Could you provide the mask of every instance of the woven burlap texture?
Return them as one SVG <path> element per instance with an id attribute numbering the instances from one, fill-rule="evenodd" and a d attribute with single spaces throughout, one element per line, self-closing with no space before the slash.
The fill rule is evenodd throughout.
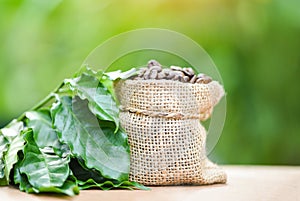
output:
<path id="1" fill-rule="evenodd" d="M 206 136 L 206 131 L 199 120 L 205 120 L 210 117 L 214 106 L 217 104 L 224 94 L 223 88 L 218 82 L 213 81 L 208 84 L 192 84 L 169 80 L 128 80 L 120 81 L 116 86 L 116 93 L 121 105 L 120 119 L 121 125 L 128 134 L 128 141 L 130 145 L 131 156 L 130 163 L 130 180 L 134 181 L 147 185 L 168 185 L 191 184 L 201 184 L 226 183 L 226 174 L 216 165 L 211 162 L 206 156 L 205 148 Z"/>

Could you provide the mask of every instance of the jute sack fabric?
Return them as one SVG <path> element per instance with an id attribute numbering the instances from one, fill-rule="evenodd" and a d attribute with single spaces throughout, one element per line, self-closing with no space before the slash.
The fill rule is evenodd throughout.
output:
<path id="1" fill-rule="evenodd" d="M 205 153 L 206 129 L 201 125 L 200 120 L 205 120 L 210 117 L 213 107 L 217 104 L 224 94 L 223 88 L 218 82 L 214 81 L 207 84 L 192 84 L 169 80 L 125 80 L 118 83 L 116 87 L 116 93 L 121 105 L 120 119 L 121 125 L 128 134 L 128 141 L 130 145 L 131 156 L 130 167 L 130 180 L 134 181 L 147 185 L 168 185 L 191 184 L 201 184 L 226 183 L 226 174 L 216 165 L 209 161 Z"/>

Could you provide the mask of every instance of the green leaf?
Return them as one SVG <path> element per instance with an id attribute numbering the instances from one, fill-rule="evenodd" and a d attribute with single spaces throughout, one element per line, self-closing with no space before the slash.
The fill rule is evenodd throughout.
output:
<path id="1" fill-rule="evenodd" d="M 83 73 L 84 75 L 84 73 L 97 78 L 98 79 L 100 79 L 103 75 L 103 71 L 99 70 L 100 71 L 95 71 L 88 66 L 88 64 L 84 64 L 74 75 L 74 77 L 80 77 Z"/>
<path id="2" fill-rule="evenodd" d="M 85 165 L 91 169 L 96 168 L 104 177 L 119 180 L 128 180 L 129 167 L 130 163 L 128 150 L 122 146 L 116 146 L 108 139 L 99 126 L 97 118 L 90 112 L 87 106 L 87 101 L 84 101 L 77 97 L 72 100 L 70 97 L 62 97 L 58 104 L 54 105 L 52 111 L 54 119 L 54 124 L 59 131 L 59 136 L 60 140 L 68 144 L 72 152 L 76 157 L 80 157 L 85 161 Z"/>
<path id="3" fill-rule="evenodd" d="M 42 110 L 26 112 L 26 116 L 28 119 L 27 126 L 33 130 L 33 136 L 35 141 L 39 148 L 50 147 L 52 147 L 58 150 L 60 150 L 60 149 L 62 145 L 59 141 L 56 131 L 52 128 L 52 120 L 51 118 L 49 109 L 44 109 Z"/>
<path id="4" fill-rule="evenodd" d="M 35 191 L 33 187 L 29 182 L 27 176 L 25 174 L 21 174 L 20 169 L 20 162 L 21 164 L 20 160 L 16 165 L 14 169 L 14 182 L 15 184 L 19 184 L 19 189 L 22 191 L 24 191 L 28 193 L 32 193 L 36 191 L 36 189 Z"/>
<path id="5" fill-rule="evenodd" d="M 109 92 L 112 96 L 115 101 L 118 101 L 115 93 L 114 86 L 114 82 L 111 80 L 110 80 L 108 76 L 103 75 L 100 79 L 100 81 L 103 85 Z"/>
<path id="6" fill-rule="evenodd" d="M 72 158 L 69 164 L 70 168 L 71 169 L 73 174 L 77 181 L 81 181 L 84 182 L 90 179 L 91 178 L 93 178 L 96 182 L 101 183 L 102 183 L 109 179 L 103 177 L 100 172 L 95 169 L 90 169 L 85 166 L 84 163 L 83 159 L 79 158 Z"/>
<path id="7" fill-rule="evenodd" d="M 120 70 L 115 71 L 111 72 L 104 73 L 104 75 L 108 77 L 109 79 L 113 81 L 119 79 L 127 79 L 133 76 L 138 74 L 138 70 L 135 68 L 131 68 L 130 70 L 123 72 Z"/>
<path id="8" fill-rule="evenodd" d="M 116 130 L 118 129 L 119 123 L 119 118 L 118 116 L 119 110 L 113 97 L 105 87 L 101 84 L 97 78 L 88 74 L 84 73 L 79 77 L 65 80 L 65 84 L 70 84 L 72 90 L 76 91 L 78 95 L 79 95 L 81 99 L 86 99 L 89 101 L 88 106 L 92 113 L 96 115 L 99 119 L 104 120 L 113 121 L 116 125 Z"/>
<path id="9" fill-rule="evenodd" d="M 3 178 L 4 178 L 5 174 L 5 161 L 4 157 L 6 152 L 7 152 L 8 146 L 8 141 L 0 131 L 0 179 Z M 4 185 L 6 184 L 4 183 L 3 183 Z"/>
<path id="10" fill-rule="evenodd" d="M 115 101 L 118 101 L 115 94 L 114 85 L 117 82 L 121 79 L 128 79 L 128 78 L 138 74 L 138 70 L 135 68 L 133 68 L 127 71 L 123 72 L 120 70 L 115 71 L 111 72 L 107 72 L 103 73 L 99 80 L 108 90 L 112 95 Z"/>
<path id="11" fill-rule="evenodd" d="M 84 166 L 83 161 L 80 159 L 72 159 L 70 163 L 70 167 L 76 178 L 80 189 L 85 189 L 97 187 L 103 190 L 108 190 L 114 188 L 124 188 L 132 190 L 132 189 L 136 188 L 145 190 L 149 190 L 148 188 L 135 182 L 124 181 L 120 181 L 109 179 L 104 178 L 101 174 L 101 173 L 94 169 L 88 169 L 88 168 Z"/>
<path id="12" fill-rule="evenodd" d="M 0 181 L 0 186 L 7 186 L 8 184 L 7 180 L 5 179 L 7 178 L 1 178 Z"/>
<path id="13" fill-rule="evenodd" d="M 23 122 L 18 121 L 15 119 L 5 127 L 1 129 L 0 133 L 2 133 L 6 138 L 10 143 L 16 136 L 20 134 L 20 132 L 24 129 Z"/>
<path id="14" fill-rule="evenodd" d="M 38 189 L 38 194 L 39 192 L 43 192 L 62 193 L 71 196 L 73 196 L 79 194 L 79 190 L 80 190 L 78 186 L 77 186 L 75 182 L 69 180 L 65 180 L 67 181 L 60 187 L 42 187 Z"/>
<path id="15" fill-rule="evenodd" d="M 49 147 L 39 148 L 35 141 L 33 137 L 33 131 L 29 130 L 25 135 L 25 140 L 27 143 L 24 148 L 24 157 L 20 164 L 20 173 L 25 174 L 28 178 L 29 183 L 36 189 L 43 189 L 55 187 L 59 187 L 63 186 L 63 185 L 70 173 L 69 167 L 68 165 L 69 161 L 69 157 L 63 158 L 56 155 L 53 148 Z"/>
<path id="16" fill-rule="evenodd" d="M 75 181 L 69 180 L 71 179 L 66 180 L 62 186 L 58 187 L 51 186 L 49 187 L 44 187 L 36 188 L 32 186 L 29 182 L 27 177 L 26 174 L 21 174 L 20 169 L 20 167 L 16 166 L 14 174 L 14 178 L 15 184 L 19 184 L 19 189 L 22 191 L 29 193 L 60 193 L 72 196 L 79 194 L 79 189 Z"/>
<path id="17" fill-rule="evenodd" d="M 102 183 L 97 183 L 94 179 L 90 179 L 86 181 L 85 182 L 81 181 L 78 182 L 79 188 L 83 190 L 84 189 L 95 188 L 95 187 L 99 188 L 103 190 L 109 190 L 115 188 L 120 188 L 132 190 L 137 189 L 146 190 L 150 190 L 150 189 L 142 185 L 135 182 L 126 181 L 118 182 L 119 181 L 114 182 L 109 180 Z"/>
<path id="18" fill-rule="evenodd" d="M 1 149 L 0 158 L 0 179 L 1 177 L 0 185 L 7 185 L 9 182 L 9 178 L 10 172 L 13 167 L 13 165 L 17 162 L 18 158 L 17 154 L 19 150 L 23 149 L 24 145 L 24 141 L 22 135 L 21 137 L 21 133 L 23 129 L 23 123 L 15 120 L 13 120 L 9 125 L 2 129 L 1 128 L 0 137 L 0 151 Z"/>
<path id="19" fill-rule="evenodd" d="M 114 135 L 115 126 L 112 122 L 108 121 L 99 121 L 99 125 L 102 131 L 110 142 L 116 146 L 123 146 L 126 150 L 130 151 L 130 148 L 128 143 L 128 139 L 127 135 L 123 129 L 121 127 Z"/>
<path id="20" fill-rule="evenodd" d="M 9 180 L 9 176 L 14 164 L 17 163 L 18 159 L 18 154 L 17 156 L 18 151 L 22 150 L 24 147 L 24 142 L 23 136 L 19 135 L 17 135 L 11 142 L 7 151 L 5 158 L 5 176 L 8 182 Z"/>

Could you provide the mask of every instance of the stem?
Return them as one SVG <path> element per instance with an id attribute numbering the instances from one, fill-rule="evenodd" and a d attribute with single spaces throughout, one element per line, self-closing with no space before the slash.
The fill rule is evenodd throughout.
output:
<path id="1" fill-rule="evenodd" d="M 36 105 L 29 110 L 32 111 L 37 110 L 42 107 L 50 101 L 54 96 L 53 92 L 50 93 L 50 94 L 43 99 Z"/>
<path id="2" fill-rule="evenodd" d="M 63 82 L 55 88 L 52 92 L 43 99 L 36 105 L 29 110 L 30 111 L 38 110 L 39 109 L 49 102 L 54 97 L 56 96 L 54 95 L 60 91 L 58 90 L 64 86 L 64 82 Z M 17 118 L 18 121 L 22 121 L 26 117 L 26 113 L 25 111 L 22 115 Z"/>

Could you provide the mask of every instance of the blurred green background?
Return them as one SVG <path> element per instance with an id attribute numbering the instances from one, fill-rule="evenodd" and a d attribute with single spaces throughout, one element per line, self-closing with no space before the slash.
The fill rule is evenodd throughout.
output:
<path id="1" fill-rule="evenodd" d="M 130 0 L 125 1 L 109 0 L 94 1 L 64 0 L 53 0 L 49 1 L 37 0 L 0 0 L 0 126 L 3 126 L 42 99 L 65 78 L 72 76 L 82 63 L 88 54 L 100 43 L 115 35 L 132 29 L 152 27 L 170 29 L 185 34 L 201 45 L 210 55 L 216 64 L 222 76 L 227 94 L 227 117 L 223 133 L 216 147 L 210 156 L 215 162 L 225 164 L 281 164 L 300 165 L 300 92 L 299 88 L 300 62 L 300 0 L 206 0 L 202 1 L 192 0 L 154 0 L 150 1 Z"/>

